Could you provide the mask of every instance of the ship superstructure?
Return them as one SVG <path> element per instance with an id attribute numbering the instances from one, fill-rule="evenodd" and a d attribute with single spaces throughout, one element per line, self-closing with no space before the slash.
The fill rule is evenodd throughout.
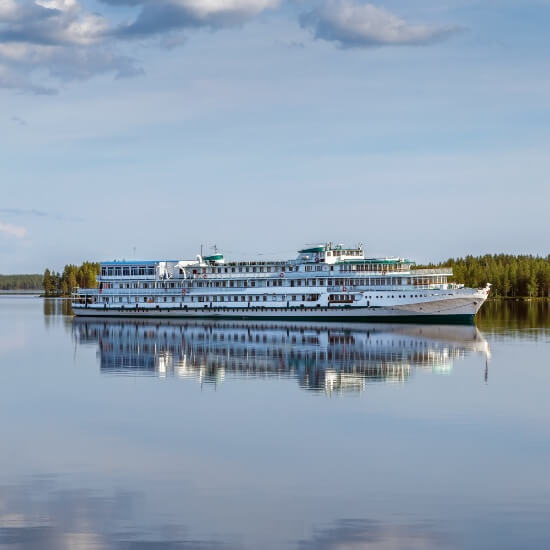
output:
<path id="1" fill-rule="evenodd" d="M 439 321 L 445 319 L 459 321 L 471 320 L 489 295 L 489 285 L 483 289 L 470 289 L 448 281 L 453 272 L 451 268 L 415 269 L 414 263 L 403 258 L 366 258 L 362 244 L 352 248 L 327 243 L 300 250 L 296 259 L 285 261 L 226 261 L 221 253 L 189 260 L 153 261 L 114 261 L 101 263 L 97 289 L 77 289 L 73 295 L 73 309 L 76 315 L 140 317 L 144 316 L 264 318 L 282 319 L 289 318 L 359 321 L 372 318 L 391 318 L 416 319 L 437 316 Z"/>

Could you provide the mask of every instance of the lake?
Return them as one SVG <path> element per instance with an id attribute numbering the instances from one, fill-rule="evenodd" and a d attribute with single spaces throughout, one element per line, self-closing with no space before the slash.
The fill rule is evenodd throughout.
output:
<path id="1" fill-rule="evenodd" d="M 475 326 L 298 323 L 229 321 L 73 320 L 67 301 L 0 295 L 0 548 L 21 549 L 331 549 L 546 549 L 550 547 L 550 310 L 547 303 L 486 303 Z"/>

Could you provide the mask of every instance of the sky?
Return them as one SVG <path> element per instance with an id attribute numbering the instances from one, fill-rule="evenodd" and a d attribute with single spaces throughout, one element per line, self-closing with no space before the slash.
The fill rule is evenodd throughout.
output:
<path id="1" fill-rule="evenodd" d="M 426 263 L 463 255 L 501 252 L 549 255 L 550 206 L 550 0 L 379 0 L 0 0 L 0 273 L 40 272 L 87 260 L 189 258 L 216 245 L 230 258 L 290 258 L 303 245 L 327 241 L 350 244 L 364 243 L 368 256 L 400 256 Z"/>

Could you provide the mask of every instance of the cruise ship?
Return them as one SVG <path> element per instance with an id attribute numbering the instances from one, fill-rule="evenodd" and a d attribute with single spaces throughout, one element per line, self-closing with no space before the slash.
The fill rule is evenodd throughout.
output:
<path id="1" fill-rule="evenodd" d="M 367 258 L 362 243 L 354 248 L 326 243 L 300 250 L 294 260 L 226 261 L 222 253 L 205 256 L 199 255 L 193 260 L 135 261 L 114 261 L 101 263 L 97 288 L 77 288 L 73 294 L 72 307 L 76 316 L 88 316 L 205 318 L 330 320 L 339 321 L 372 321 L 381 320 L 452 322 L 471 322 L 489 295 L 490 285 L 480 289 L 466 288 L 460 284 L 448 282 L 452 274 L 452 268 L 416 269 L 414 262 L 403 258 Z"/>

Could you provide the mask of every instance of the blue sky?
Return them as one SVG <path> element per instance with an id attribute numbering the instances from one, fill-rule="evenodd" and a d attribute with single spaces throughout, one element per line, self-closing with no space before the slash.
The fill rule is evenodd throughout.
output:
<path id="1" fill-rule="evenodd" d="M 399 255 L 426 262 L 469 253 L 514 252 L 548 254 L 550 187 L 550 38 L 548 34 L 549 0 L 460 1 L 258 0 L 0 0 L 0 273 L 38 272 L 48 265 L 60 270 L 66 262 L 134 257 L 147 258 L 194 256 L 201 245 L 219 245 L 230 257 L 287 257 L 305 243 L 327 240 L 350 243 L 365 242 L 370 255 Z"/>

